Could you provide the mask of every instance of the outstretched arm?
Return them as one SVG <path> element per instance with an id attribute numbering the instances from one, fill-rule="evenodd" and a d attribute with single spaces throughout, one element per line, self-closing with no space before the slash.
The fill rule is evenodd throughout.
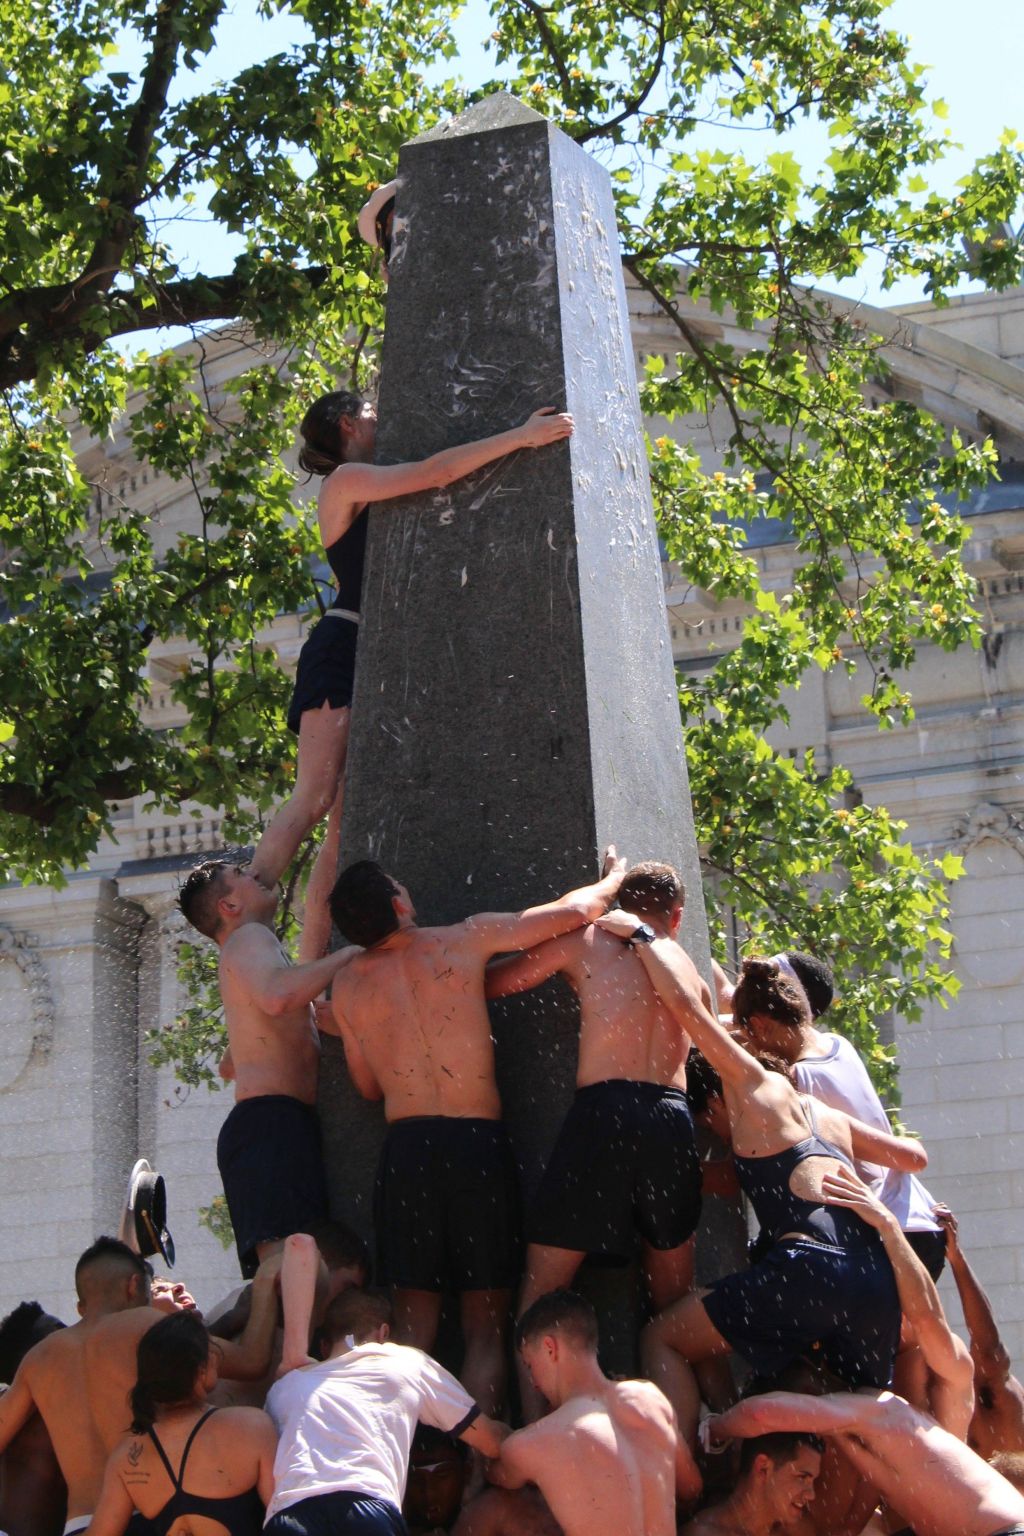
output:
<path id="1" fill-rule="evenodd" d="M 625 861 L 617 857 L 614 845 L 610 845 L 604 856 L 601 878 L 592 884 L 571 891 L 555 901 L 510 914 L 482 913 L 469 918 L 462 926 L 461 943 L 484 959 L 500 952 L 531 949 L 554 937 L 578 928 L 602 915 L 616 896 L 625 870 Z"/>
<path id="2" fill-rule="evenodd" d="M 572 952 L 580 941 L 579 929 L 552 939 L 528 951 L 490 962 L 485 973 L 485 994 L 488 999 L 504 997 L 535 988 L 568 966 Z"/>
<path id="3" fill-rule="evenodd" d="M 221 960 L 223 973 L 230 975 L 243 987 L 261 1010 L 273 1018 L 311 1003 L 325 990 L 335 977 L 360 951 L 354 947 L 343 948 L 318 960 L 296 966 L 287 963 L 272 932 L 258 923 L 248 923 L 241 928 L 225 943 Z"/>
<path id="4" fill-rule="evenodd" d="M 235 1340 L 219 1339 L 217 1345 L 220 1355 L 219 1372 L 225 1378 L 241 1380 L 259 1380 L 269 1369 L 278 1317 L 278 1280 L 283 1258 L 280 1250 L 263 1260 L 252 1283 L 250 1294 L 250 1312 L 248 1321 L 241 1335 Z"/>
<path id="5" fill-rule="evenodd" d="M 636 950 L 653 987 L 665 1005 L 726 1082 L 749 1089 L 759 1084 L 766 1076 L 766 1070 L 719 1022 L 705 1003 L 698 974 L 691 960 L 673 939 L 658 937 L 651 943 L 637 945 Z M 615 911 L 600 919 L 599 927 L 626 941 L 638 928 L 641 919 L 627 912 Z"/>
<path id="6" fill-rule="evenodd" d="M 877 1415 L 879 1397 L 858 1393 L 837 1393 L 815 1396 L 800 1393 L 774 1392 L 750 1397 L 708 1420 L 705 1434 L 712 1444 L 724 1444 L 733 1439 L 750 1438 L 777 1432 L 805 1432 L 823 1435 L 855 1433 Z"/>
<path id="7" fill-rule="evenodd" d="M 946 1251 L 950 1269 L 957 1287 L 970 1340 L 970 1348 L 977 1380 L 984 1385 L 997 1387 L 1006 1383 L 1010 1373 L 1010 1357 L 1000 1337 L 997 1324 L 985 1291 L 975 1275 L 959 1243 L 957 1218 L 952 1211 L 940 1206 L 935 1208 L 935 1216 L 946 1234 Z"/>
<path id="8" fill-rule="evenodd" d="M 842 1166 L 823 1179 L 823 1194 L 828 1203 L 850 1209 L 879 1232 L 894 1272 L 902 1312 L 911 1327 L 933 1379 L 930 1395 L 931 1410 L 938 1423 L 957 1437 L 965 1440 L 974 1405 L 973 1368 L 968 1349 L 950 1330 L 935 1284 L 907 1240 L 895 1216 L 877 1198 L 852 1170 Z"/>
<path id="9" fill-rule="evenodd" d="M 333 543 L 350 525 L 353 509 L 364 503 L 384 501 L 416 492 L 444 487 L 515 451 L 542 447 L 572 435 L 573 418 L 551 406 L 536 410 L 521 426 L 439 452 L 421 461 L 390 466 L 356 462 L 342 464 L 325 480 L 320 494 L 319 513 L 324 544 Z"/>

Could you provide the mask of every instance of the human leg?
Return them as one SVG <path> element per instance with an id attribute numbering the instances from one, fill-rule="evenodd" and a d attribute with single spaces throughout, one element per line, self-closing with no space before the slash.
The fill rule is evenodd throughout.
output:
<path id="1" fill-rule="evenodd" d="M 325 1292 L 328 1273 L 312 1236 L 303 1233 L 290 1235 L 285 1241 L 280 1280 L 284 1333 L 281 1362 L 278 1375 L 310 1363 L 309 1346 L 318 1288 Z M 262 1262 L 264 1247 L 273 1252 L 282 1244 L 260 1245 L 259 1254 Z"/>
<path id="2" fill-rule="evenodd" d="M 344 796 L 344 779 L 342 775 L 334 803 L 329 814 L 326 831 L 307 883 L 304 902 L 304 912 L 298 952 L 299 964 L 322 958 L 328 951 L 332 923 L 328 902 L 329 896 L 337 877 L 340 841 L 340 827 Z"/>
<path id="3" fill-rule="evenodd" d="M 692 1236 L 686 1241 L 668 1250 L 656 1249 L 646 1242 L 643 1246 L 643 1268 L 652 1310 L 657 1315 L 693 1289 L 695 1258 L 695 1240 Z"/>
<path id="4" fill-rule="evenodd" d="M 330 810 L 336 799 L 346 760 L 350 715 L 350 707 L 333 708 L 328 702 L 317 708 L 304 710 L 299 727 L 295 789 L 289 799 L 275 814 L 262 835 L 250 867 L 253 873 L 266 884 L 274 884 L 279 880 L 307 834 Z"/>
<path id="5" fill-rule="evenodd" d="M 691 1293 L 659 1315 L 644 1330 L 641 1337 L 641 1362 L 646 1375 L 664 1392 L 675 1409 L 681 1433 L 689 1446 L 695 1446 L 701 1398 L 693 1366 L 697 1363 L 729 1352 L 730 1346 L 711 1321 L 705 1308 L 702 1294 Z"/>
<path id="6" fill-rule="evenodd" d="M 504 1408 L 506 1383 L 506 1335 L 511 1307 L 511 1290 L 475 1290 L 462 1293 L 460 1297 L 460 1314 L 464 1345 L 464 1355 L 460 1378 L 465 1388 L 489 1417 L 500 1417 Z"/>
<path id="7" fill-rule="evenodd" d="M 392 1297 L 393 1323 L 392 1336 L 396 1342 L 413 1346 L 431 1354 L 436 1342 L 441 1310 L 441 1294 L 437 1292 L 395 1287 Z"/>

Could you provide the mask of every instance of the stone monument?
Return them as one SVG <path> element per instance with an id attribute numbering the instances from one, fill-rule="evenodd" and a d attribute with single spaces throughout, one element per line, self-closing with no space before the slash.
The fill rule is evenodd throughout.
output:
<path id="1" fill-rule="evenodd" d="M 515 910 L 597 877 L 603 845 L 613 840 L 629 861 L 663 858 L 682 870 L 688 894 L 683 939 L 708 970 L 707 933 L 611 189 L 607 172 L 553 125 L 508 95 L 496 95 L 403 147 L 400 158 L 379 402 L 378 462 L 401 462 L 513 426 L 544 404 L 574 413 L 572 440 L 507 458 L 447 488 L 397 500 L 371 512 L 340 863 L 373 856 L 409 888 L 421 923 L 448 923 L 480 910 Z M 529 1196 L 572 1095 L 576 1049 L 576 1001 L 557 984 L 494 1008 L 500 1090 Z M 366 1231 L 382 1123 L 378 1108 L 357 1101 L 336 1048 L 328 1051 L 321 1083 L 325 1152 L 337 1212 Z"/>

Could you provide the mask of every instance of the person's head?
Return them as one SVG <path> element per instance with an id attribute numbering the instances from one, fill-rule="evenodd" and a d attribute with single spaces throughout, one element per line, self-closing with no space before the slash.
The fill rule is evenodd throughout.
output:
<path id="1" fill-rule="evenodd" d="M 617 899 L 622 909 L 674 934 L 678 929 L 685 902 L 685 892 L 681 877 L 671 865 L 647 860 L 628 870 L 619 889 Z"/>
<path id="2" fill-rule="evenodd" d="M 386 1296 L 378 1292 L 356 1287 L 350 1287 L 341 1291 L 331 1302 L 327 1309 L 321 1331 L 323 1346 L 327 1354 L 338 1353 L 339 1349 L 369 1342 L 385 1342 L 390 1335 L 392 1317 L 391 1304 Z"/>
<path id="3" fill-rule="evenodd" d="M 59 1319 L 45 1312 L 38 1301 L 25 1302 L 14 1308 L 0 1323 L 0 1382 L 10 1385 L 25 1355 L 46 1336 L 66 1327 Z"/>
<path id="4" fill-rule="evenodd" d="M 791 951 L 775 956 L 784 971 L 788 966 L 805 993 L 811 1011 L 812 1019 L 816 1020 L 830 1007 L 835 995 L 834 973 L 826 963 L 805 952 Z"/>
<path id="5" fill-rule="evenodd" d="M 746 1439 L 741 1442 L 737 1488 L 742 1494 L 753 1497 L 765 1518 L 765 1528 L 777 1524 L 783 1528 L 794 1525 L 814 1498 L 816 1481 L 821 1468 L 823 1442 L 816 1436 L 801 1432 L 776 1432 Z"/>
<path id="6" fill-rule="evenodd" d="M 360 860 L 348 866 L 338 877 L 329 898 L 331 918 L 341 934 L 351 943 L 367 948 L 381 942 L 402 926 L 414 920 L 415 913 L 407 891 L 373 860 Z"/>
<path id="7" fill-rule="evenodd" d="M 298 458 L 299 466 L 310 475 L 327 476 L 343 463 L 371 456 L 375 441 L 376 418 L 375 409 L 358 394 L 347 391 L 335 391 L 319 397 L 307 410 L 300 425 L 300 432 L 303 442 Z"/>
<path id="8" fill-rule="evenodd" d="M 453 1522 L 459 1511 L 470 1468 L 468 1446 L 431 1426 L 420 1424 L 416 1430 L 411 1449 L 406 1493 L 402 1508 L 407 1524 L 414 1529 L 447 1529 Z"/>
<path id="9" fill-rule="evenodd" d="M 201 933 L 219 943 L 245 921 L 266 921 L 274 915 L 278 901 L 277 888 L 269 889 L 260 882 L 246 864 L 234 864 L 224 860 L 205 860 L 190 871 L 179 891 L 179 906 L 187 921 Z"/>
<path id="10" fill-rule="evenodd" d="M 1024 1494 L 1024 1451 L 1001 1451 L 994 1454 L 990 1459 L 990 1465 L 1020 1493 Z"/>
<path id="11" fill-rule="evenodd" d="M 137 1347 L 137 1381 L 130 1394 L 133 1433 L 142 1433 L 152 1426 L 160 1408 L 185 1404 L 194 1399 L 201 1401 L 217 1382 L 216 1355 L 206 1328 L 194 1311 L 180 1311 L 161 1319 L 142 1336 Z"/>
<path id="12" fill-rule="evenodd" d="M 79 1312 L 83 1314 L 87 1311 L 114 1312 L 148 1304 L 152 1273 L 151 1266 L 123 1242 L 109 1236 L 100 1236 L 78 1259 L 74 1274 Z"/>
<path id="13" fill-rule="evenodd" d="M 799 1057 L 802 1047 L 802 1030 L 811 1024 L 811 1011 L 802 988 L 794 975 L 783 970 L 777 959 L 758 957 L 743 961 L 742 973 L 733 997 L 733 1016 L 736 1024 L 748 1035 L 756 1051 L 765 1050 L 791 1062 Z"/>
<path id="14" fill-rule="evenodd" d="M 721 1076 L 697 1048 L 692 1048 L 686 1060 L 686 1095 L 693 1119 L 727 1143 L 731 1142 L 731 1132 L 725 1104 Z"/>
<path id="15" fill-rule="evenodd" d="M 316 1226 L 312 1233 L 328 1273 L 326 1300 L 330 1301 L 344 1289 L 365 1286 L 370 1272 L 369 1250 L 364 1240 L 343 1222 L 328 1219 Z"/>
<path id="16" fill-rule="evenodd" d="M 558 1289 L 542 1295 L 524 1313 L 516 1326 L 516 1344 L 531 1379 L 538 1390 L 555 1406 L 559 1401 L 558 1384 L 566 1368 L 580 1359 L 596 1358 L 599 1340 L 598 1318 L 593 1306 L 585 1297 L 567 1289 Z"/>

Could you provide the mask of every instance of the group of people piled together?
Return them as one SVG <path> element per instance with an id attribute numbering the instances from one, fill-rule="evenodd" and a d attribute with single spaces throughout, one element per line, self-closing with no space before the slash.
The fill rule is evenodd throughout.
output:
<path id="1" fill-rule="evenodd" d="M 191 873 L 181 894 L 188 917 L 218 943 L 236 1101 L 219 1140 L 222 1174 L 247 1288 L 204 1321 L 182 1286 L 156 1279 L 140 1254 L 114 1238 L 99 1238 L 76 1265 L 79 1320 L 69 1327 L 26 1302 L 0 1325 L 0 1529 L 10 1536 L 149 1536 L 320 1536 L 450 1529 L 461 1536 L 663 1536 L 680 1528 L 693 1536 L 883 1536 L 1024 1536 L 1024 1404 L 986 1299 L 959 1246 L 956 1220 L 916 1180 L 927 1159 L 917 1141 L 893 1136 L 862 1062 L 847 1041 L 818 1027 L 833 994 L 828 967 L 800 953 L 746 960 L 735 989 L 717 967 L 714 996 L 677 940 L 685 893 L 671 866 L 647 862 L 625 872 L 611 849 L 600 881 L 516 914 L 479 914 L 447 928 L 419 927 L 407 890 L 368 860 L 343 870 L 330 895 L 330 914 L 350 947 L 292 967 L 272 931 L 277 899 L 248 869 L 210 860 Z M 522 1255 L 515 1161 L 501 1120 L 486 999 L 532 988 L 558 973 L 577 991 L 581 1018 L 577 1091 L 527 1215 Z M 355 1086 L 383 1104 L 388 1127 L 375 1191 L 376 1266 L 359 1238 L 328 1216 L 316 1123 L 318 1028 L 340 1035 Z M 639 1248 L 652 1316 L 639 1341 L 644 1380 L 609 1380 L 598 1363 L 599 1323 L 592 1305 L 569 1287 L 585 1257 L 627 1262 Z M 695 1290 L 693 1248 L 703 1194 L 726 1195 L 741 1188 L 760 1224 L 748 1267 Z M 464 1346 L 458 1378 L 432 1358 L 444 1295 L 457 1297 Z M 950 1331 L 933 1280 L 948 1259 L 963 1301 L 970 1348 Z M 512 1429 L 505 1368 L 512 1310 L 522 1428 Z"/>
<path id="2" fill-rule="evenodd" d="M 747 959 L 735 988 L 716 967 L 714 994 L 678 941 L 685 892 L 674 868 L 650 861 L 628 870 L 610 849 L 598 881 L 516 914 L 480 913 L 448 927 L 420 927 L 407 889 L 370 859 L 335 874 L 369 504 L 448 483 L 515 451 L 550 446 L 572 434 L 572 418 L 545 407 L 515 429 L 405 465 L 374 465 L 375 411 L 356 396 L 338 391 L 314 403 L 303 422 L 302 467 L 323 478 L 317 515 L 338 595 L 302 647 L 289 725 L 299 734 L 296 786 L 247 863 L 207 860 L 189 873 L 179 896 L 185 917 L 216 944 L 229 1047 L 220 1068 L 236 1095 L 218 1141 L 218 1161 L 246 1288 L 204 1321 L 182 1286 L 155 1278 L 142 1255 L 115 1238 L 99 1237 L 75 1267 L 79 1320 L 68 1326 L 24 1302 L 0 1328 L 0 1536 L 256 1536 L 402 1536 L 408 1526 L 476 1536 L 671 1536 L 679 1524 L 694 1536 L 896 1536 L 1024 1536 L 1024 1393 L 1013 1377 L 986 1299 L 959 1247 L 956 1220 L 917 1181 L 927 1159 L 917 1140 L 895 1136 L 862 1062 L 848 1042 L 817 1025 L 833 996 L 828 967 L 799 953 Z M 502 1121 L 487 1000 L 534 988 L 559 974 L 579 996 L 578 1088 L 523 1223 L 516 1157 Z M 321 1031 L 340 1037 L 354 1088 L 382 1105 L 387 1125 L 374 1198 L 375 1261 L 329 1211 L 316 1108 Z M 649 1319 L 638 1342 L 643 1379 L 610 1380 L 598 1364 L 599 1318 L 571 1287 L 585 1258 L 625 1264 L 639 1253 Z M 745 1194 L 760 1229 L 746 1266 L 697 1288 L 693 1246 L 704 1196 Z M 307 891 L 300 963 L 292 965 L 274 930 L 279 881 L 309 830 L 327 815 L 328 830 Z M 434 1360 L 444 1297 L 456 1301 L 462 1348 L 457 1377 Z M 970 1348 L 950 1331 L 934 1283 L 947 1258 L 962 1296 Z M 359 226 L 386 246 L 389 188 Z M 348 945 L 327 953 L 332 922 Z"/>

